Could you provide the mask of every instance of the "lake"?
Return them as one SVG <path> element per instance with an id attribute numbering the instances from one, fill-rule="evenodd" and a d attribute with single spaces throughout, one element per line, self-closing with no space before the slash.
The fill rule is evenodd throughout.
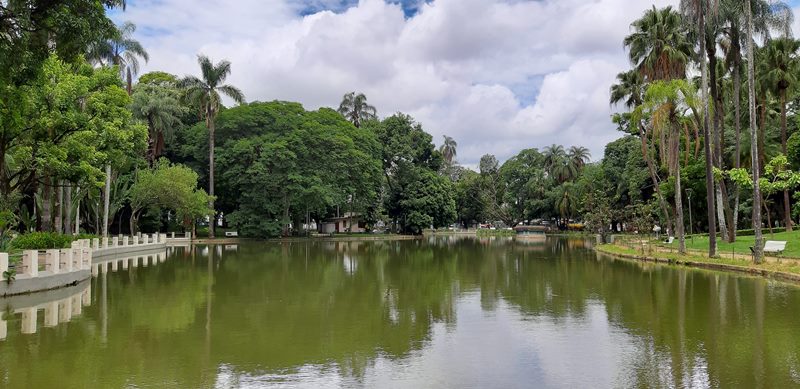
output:
<path id="1" fill-rule="evenodd" d="M 65 305 L 72 316 L 53 318 L 54 310 L 39 309 L 35 324 L 27 314 L 11 312 L 7 300 L 0 299 L 7 331 L 0 343 L 0 388 L 219 388 L 242 387 L 330 388 L 347 387 L 390 388 L 473 388 L 800 387 L 800 287 L 741 275 L 618 260 L 594 253 L 588 240 L 555 237 L 524 242 L 506 238 L 437 237 L 410 241 L 254 243 L 173 249 L 163 262 L 102 273 L 90 281 L 52 295 L 52 307 Z"/>

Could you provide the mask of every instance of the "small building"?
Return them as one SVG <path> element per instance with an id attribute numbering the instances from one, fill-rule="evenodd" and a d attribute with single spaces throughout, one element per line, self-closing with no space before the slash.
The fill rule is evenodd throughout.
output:
<path id="1" fill-rule="evenodd" d="M 366 223 L 360 215 L 356 213 L 346 213 L 340 217 L 331 218 L 321 223 L 321 228 L 320 232 L 325 234 L 334 233 L 344 233 L 348 232 L 357 233 L 361 233 L 366 232 Z"/>

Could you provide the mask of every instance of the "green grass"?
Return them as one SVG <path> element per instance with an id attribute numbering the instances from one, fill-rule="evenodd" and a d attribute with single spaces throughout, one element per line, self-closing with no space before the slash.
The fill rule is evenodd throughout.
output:
<path id="1" fill-rule="evenodd" d="M 648 257 L 656 257 L 662 259 L 667 259 L 672 261 L 687 262 L 730 265 L 752 269 L 763 270 L 795 274 L 800 274 L 800 263 L 793 260 L 788 260 L 780 262 L 772 261 L 767 262 L 757 265 L 748 260 L 727 258 L 710 258 L 700 255 L 692 254 L 682 255 L 675 252 L 657 252 L 649 253 L 645 250 L 644 255 Z M 619 254 L 639 256 L 642 255 L 642 251 L 613 244 L 607 244 L 595 247 L 600 251 L 609 254 Z"/>
<path id="2" fill-rule="evenodd" d="M 763 235 L 764 241 L 770 240 L 787 241 L 786 249 L 781 255 L 781 257 L 787 257 L 800 258 L 800 230 L 770 234 L 768 229 L 765 229 Z M 732 243 L 725 242 L 718 238 L 717 241 L 719 252 L 724 253 L 750 254 L 750 247 L 754 245 L 755 236 L 737 236 L 736 242 Z M 686 244 L 688 249 L 707 250 L 708 248 L 709 240 L 707 236 L 695 236 L 693 241 L 691 237 L 686 237 Z M 677 249 L 677 240 L 671 244 Z"/>

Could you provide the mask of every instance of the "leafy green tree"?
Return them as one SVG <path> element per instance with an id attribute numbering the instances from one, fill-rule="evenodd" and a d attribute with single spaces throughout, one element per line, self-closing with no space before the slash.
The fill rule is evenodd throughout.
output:
<path id="1" fill-rule="evenodd" d="M 130 227 L 131 233 L 135 233 L 137 222 L 142 211 L 165 209 L 173 210 L 177 219 L 188 229 L 194 226 L 196 220 L 213 214 L 213 210 L 208 207 L 208 196 L 204 190 L 197 188 L 198 175 L 189 168 L 181 165 L 174 165 L 163 158 L 151 168 L 138 171 L 135 182 L 128 192 L 131 209 Z"/>
<path id="2" fill-rule="evenodd" d="M 367 103 L 367 98 L 363 93 L 349 92 L 344 95 L 337 111 L 357 127 L 361 127 L 364 122 L 377 119 L 377 111 L 375 107 Z"/>
<path id="3" fill-rule="evenodd" d="M 215 140 L 215 120 L 222 104 L 220 93 L 240 104 L 244 103 L 245 97 L 239 89 L 231 85 L 223 84 L 231 71 L 231 62 L 223 60 L 215 64 L 207 57 L 199 54 L 198 59 L 203 79 L 192 76 L 188 76 L 179 81 L 179 86 L 185 89 L 185 95 L 188 100 L 196 104 L 202 108 L 201 116 L 205 119 L 208 132 L 209 173 L 208 178 L 210 200 L 209 207 L 214 209 L 214 162 Z M 209 226 L 209 238 L 215 238 L 216 217 L 212 217 Z"/>

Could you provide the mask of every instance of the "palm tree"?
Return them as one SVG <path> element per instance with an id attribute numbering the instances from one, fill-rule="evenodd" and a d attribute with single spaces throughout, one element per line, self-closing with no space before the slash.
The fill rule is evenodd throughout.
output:
<path id="1" fill-rule="evenodd" d="M 657 10 L 654 5 L 652 9 L 646 11 L 642 17 L 630 24 L 634 31 L 624 39 L 624 44 L 629 50 L 629 56 L 636 69 L 641 72 L 647 81 L 680 79 L 685 77 L 685 69 L 691 58 L 693 45 L 689 39 L 681 15 L 670 6 Z"/>
<path id="2" fill-rule="evenodd" d="M 138 40 L 132 38 L 137 28 L 134 23 L 127 21 L 117 28 L 115 35 L 107 41 L 99 42 L 89 48 L 89 52 L 88 57 L 93 61 L 103 66 L 111 64 L 119 67 L 120 75 L 122 79 L 126 81 L 128 94 L 132 94 L 132 80 L 138 73 L 140 68 L 139 59 L 144 59 L 145 62 L 149 61 L 149 55 Z"/>
<path id="3" fill-rule="evenodd" d="M 357 127 L 360 127 L 363 122 L 377 119 L 377 111 L 375 107 L 368 104 L 367 101 L 367 97 L 362 93 L 351 92 L 344 95 L 339 107 L 338 112 L 350 121 Z"/>
<path id="4" fill-rule="evenodd" d="M 223 83 L 231 71 L 231 62 L 223 60 L 215 64 L 207 57 L 203 55 L 198 55 L 198 62 L 201 69 L 202 79 L 192 76 L 187 76 L 179 81 L 179 86 L 185 90 L 185 98 L 197 104 L 202 109 L 201 116 L 205 119 L 209 134 L 209 208 L 214 210 L 214 163 L 215 141 L 215 120 L 221 105 L 221 97 L 220 93 L 232 99 L 237 103 L 242 104 L 245 100 L 243 93 L 236 87 Z M 209 238 L 215 238 L 216 215 L 209 224 Z"/>
<path id="5" fill-rule="evenodd" d="M 558 182 L 561 183 L 565 181 L 566 171 L 565 172 L 567 156 L 566 152 L 563 146 L 554 144 L 553 145 L 545 147 L 542 154 L 544 158 L 544 166 L 549 176 Z"/>
<path id="6" fill-rule="evenodd" d="M 725 220 L 717 208 L 721 205 L 721 193 L 714 180 L 713 172 L 715 165 L 715 159 L 712 150 L 712 140 L 710 124 L 710 115 L 713 111 L 711 105 L 712 103 L 708 97 L 708 78 L 709 70 L 706 56 L 707 48 L 707 40 L 709 33 L 706 22 L 709 4 L 703 0 L 681 0 L 681 8 L 687 19 L 696 24 L 696 33 L 699 43 L 699 57 L 701 68 L 701 96 L 703 107 L 703 121 L 701 126 L 703 130 L 704 141 L 708 220 L 709 232 L 709 248 L 708 253 L 709 257 L 716 257 L 716 227 L 715 218 L 719 221 L 723 237 L 726 237 Z M 713 39 L 711 44 L 715 45 L 717 40 Z M 717 210 L 717 215 L 715 216 L 715 210 Z"/>
<path id="7" fill-rule="evenodd" d="M 629 57 L 636 70 L 642 74 L 645 82 L 682 79 L 686 77 L 686 67 L 693 55 L 693 44 L 689 37 L 688 31 L 680 13 L 669 6 L 658 10 L 653 5 L 652 9 L 647 10 L 642 17 L 630 24 L 634 31 L 624 39 L 624 44 L 629 50 Z M 679 192 L 675 199 L 675 231 L 680 237 L 681 247 L 685 248 L 683 240 L 683 216 Z M 670 128 L 677 132 L 677 115 L 665 115 L 671 119 L 669 126 L 662 123 L 652 125 L 652 131 L 657 132 Z M 676 108 L 670 106 L 676 99 L 664 99 L 664 106 L 660 108 L 660 112 L 674 112 Z M 677 152 L 676 145 L 670 144 L 668 154 L 673 155 Z M 644 115 L 636 115 L 637 119 L 631 121 L 637 123 L 644 119 Z M 679 177 L 679 165 L 677 169 L 669 169 Z M 708 186 L 713 188 L 713 182 Z"/>
<path id="8" fill-rule="evenodd" d="M 645 87 L 644 80 L 641 73 L 637 70 L 633 69 L 625 72 L 619 73 L 617 77 L 618 82 L 610 87 L 610 103 L 613 105 L 624 101 L 624 106 L 630 110 L 633 110 L 642 104 Z M 647 165 L 648 169 L 659 203 L 660 207 L 665 219 L 668 231 L 672 234 L 673 228 L 669 208 L 665 199 L 660 190 L 660 180 L 652 157 L 651 156 L 646 126 L 641 123 L 630 123 L 630 127 L 635 127 L 638 131 L 641 143 L 642 156 Z"/>
<path id="9" fill-rule="evenodd" d="M 664 137 L 668 146 L 666 151 L 667 164 L 675 182 L 674 195 L 676 221 L 675 226 L 675 231 L 679 241 L 679 250 L 681 254 L 686 253 L 682 201 L 680 158 L 680 150 L 681 128 L 685 127 L 685 122 L 690 119 L 681 112 L 682 107 L 688 107 L 694 120 L 701 117 L 699 111 L 700 102 L 692 85 L 684 80 L 674 80 L 669 82 L 661 81 L 654 82 L 648 88 L 643 100 L 643 104 L 636 108 L 632 114 L 632 120 L 638 122 L 649 116 L 655 138 Z"/>
<path id="10" fill-rule="evenodd" d="M 181 123 L 180 118 L 185 111 L 179 101 L 178 91 L 174 89 L 174 85 L 170 86 L 138 83 L 132 95 L 131 109 L 134 116 L 147 124 L 148 128 L 148 149 L 147 158 L 151 167 L 161 154 L 162 156 L 165 146 L 165 139 L 171 135 L 173 128 Z"/>
<path id="11" fill-rule="evenodd" d="M 763 84 L 780 99 L 781 137 L 782 154 L 787 155 L 787 126 L 786 122 L 787 100 L 787 91 L 797 83 L 797 74 L 800 69 L 800 62 L 797 55 L 800 48 L 800 41 L 789 38 L 780 38 L 769 41 L 764 50 L 763 60 L 758 64 L 762 66 L 759 75 Z M 787 231 L 792 231 L 792 222 L 789 195 L 788 190 L 783 190 L 785 223 Z"/>
<path id="12" fill-rule="evenodd" d="M 569 163 L 576 167 L 576 171 L 580 172 L 583 168 L 591 159 L 591 155 L 590 150 L 582 146 L 571 146 L 567 153 L 567 156 L 569 160 Z"/>
<path id="13" fill-rule="evenodd" d="M 754 35 L 753 21 L 751 5 L 751 0 L 746 0 L 743 6 L 745 10 L 747 30 L 745 37 L 747 49 L 748 87 L 749 97 L 748 101 L 749 109 L 749 121 L 751 140 L 751 160 L 753 180 L 753 213 L 752 217 L 754 233 L 753 257 L 756 264 L 761 263 L 763 256 L 761 221 L 761 195 L 759 179 L 760 171 L 758 156 L 755 99 L 754 50 L 754 45 L 753 41 Z"/>
<path id="14" fill-rule="evenodd" d="M 451 137 L 444 135 L 444 142 L 440 148 L 440 152 L 444 158 L 448 165 L 451 165 L 454 161 L 457 154 L 457 142 Z"/>

